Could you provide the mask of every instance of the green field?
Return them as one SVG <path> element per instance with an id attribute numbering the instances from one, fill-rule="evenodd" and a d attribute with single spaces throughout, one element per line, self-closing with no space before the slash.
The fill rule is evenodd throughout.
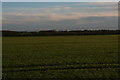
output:
<path id="1" fill-rule="evenodd" d="M 3 37 L 3 64 L 3 78 L 117 78 L 119 77 L 117 73 L 118 67 L 119 65 L 117 64 L 118 58 L 118 35 L 93 35 L 89 36 L 57 36 L 37 37 Z"/>

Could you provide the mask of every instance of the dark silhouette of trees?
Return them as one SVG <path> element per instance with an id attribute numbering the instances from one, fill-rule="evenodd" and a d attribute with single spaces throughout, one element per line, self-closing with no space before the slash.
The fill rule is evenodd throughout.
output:
<path id="1" fill-rule="evenodd" d="M 60 36 L 73 35 L 107 35 L 116 34 L 120 34 L 120 30 L 79 30 L 65 31 L 60 31 L 50 30 L 46 30 L 44 31 L 34 32 L 20 31 L 21 32 L 15 31 L 2 31 L 2 35 L 3 37 L 6 36 Z"/>

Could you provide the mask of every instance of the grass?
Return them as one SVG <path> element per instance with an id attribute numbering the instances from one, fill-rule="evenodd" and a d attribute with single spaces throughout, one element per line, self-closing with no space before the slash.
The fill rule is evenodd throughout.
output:
<path id="1" fill-rule="evenodd" d="M 3 37 L 3 64 L 3 78 L 27 78 L 25 77 L 32 78 L 63 78 L 67 77 L 76 78 L 117 78 L 119 77 L 116 70 L 118 70 L 117 64 L 118 58 L 118 35 L 92 35 L 90 36 L 59 36 L 39 37 Z M 82 68 L 87 67 L 84 69 Z M 101 68 L 98 67 L 103 67 Z"/>

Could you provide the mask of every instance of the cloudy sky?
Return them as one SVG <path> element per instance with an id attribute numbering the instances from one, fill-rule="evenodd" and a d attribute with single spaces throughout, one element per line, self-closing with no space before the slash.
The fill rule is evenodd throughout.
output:
<path id="1" fill-rule="evenodd" d="M 117 2 L 3 2 L 3 12 L 2 16 L 3 22 L 3 30 L 8 30 L 27 31 L 35 31 L 52 29 L 59 30 L 69 30 L 88 29 L 118 29 L 118 7 Z"/>

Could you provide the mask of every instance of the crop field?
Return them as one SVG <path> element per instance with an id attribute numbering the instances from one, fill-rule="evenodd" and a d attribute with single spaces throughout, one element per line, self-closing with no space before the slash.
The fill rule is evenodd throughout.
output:
<path id="1" fill-rule="evenodd" d="M 88 36 L 54 36 L 34 37 L 3 37 L 3 47 L 2 51 L 3 67 L 3 75 L 2 73 L 3 78 L 119 78 L 118 72 L 119 68 L 119 65 L 117 64 L 118 60 L 118 35 L 90 35 Z"/>

